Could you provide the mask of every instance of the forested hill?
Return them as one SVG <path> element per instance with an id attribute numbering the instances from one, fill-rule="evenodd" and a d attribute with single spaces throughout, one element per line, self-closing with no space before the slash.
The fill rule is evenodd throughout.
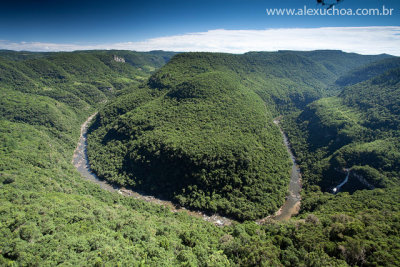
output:
<path id="1" fill-rule="evenodd" d="M 152 194 L 173 200 L 188 207 L 229 215 L 242 220 L 259 218 L 275 211 L 283 202 L 288 180 L 289 161 L 278 130 L 272 123 L 272 116 L 258 96 L 241 83 L 241 77 L 233 70 L 227 67 L 230 63 L 228 55 L 198 54 L 188 54 L 183 56 L 177 55 L 163 68 L 151 77 L 147 83 L 131 94 L 119 98 L 100 111 L 97 122 L 98 127 L 89 137 L 89 155 L 92 166 L 99 176 L 116 183 L 127 185 Z"/>
<path id="2" fill-rule="evenodd" d="M 368 131 L 379 134 L 379 142 L 363 150 L 373 152 L 383 165 L 359 166 L 358 174 L 382 172 L 383 188 L 336 194 L 324 193 L 312 181 L 306 162 L 319 164 L 318 157 L 301 147 L 293 132 L 288 132 L 302 164 L 305 184 L 300 215 L 287 222 L 267 220 L 265 225 L 258 225 L 253 221 L 218 227 L 182 212 L 173 213 L 166 208 L 105 191 L 82 178 L 70 162 L 79 136 L 80 125 L 98 109 L 99 114 L 90 139 L 94 161 L 103 162 L 110 179 L 125 176 L 124 168 L 139 162 L 152 167 L 149 177 L 156 179 L 157 172 L 167 177 L 193 169 L 199 185 L 171 197 L 186 204 L 201 205 L 207 209 L 226 208 L 244 218 L 255 217 L 278 206 L 286 190 L 288 162 L 278 129 L 270 123 L 274 116 L 285 113 L 283 122 L 315 99 L 327 93 L 339 76 L 385 56 L 364 56 L 333 51 L 254 53 L 239 55 L 196 53 L 176 55 L 167 66 L 162 67 L 175 53 L 157 51 L 146 53 L 123 51 L 83 51 L 68 53 L 41 53 L 0 51 L 0 266 L 118 266 L 355 266 L 399 266 L 400 189 L 391 177 L 391 160 L 396 158 L 395 124 L 381 125 L 379 121 L 391 122 L 398 115 L 396 95 L 398 73 L 372 72 L 382 76 L 346 88 L 340 97 L 339 108 L 353 106 L 369 114 L 360 125 L 376 117 Z M 235 211 L 235 204 L 223 200 L 229 198 L 244 206 L 244 211 Z M 355 158 L 342 153 L 337 162 Z M 374 109 L 388 109 L 381 118 Z M 296 129 L 304 123 L 300 121 L 285 130 Z M 313 102 L 303 115 L 321 103 Z M 222 197 L 214 199 L 203 197 L 208 193 Z M 127 156 L 121 166 L 121 151 Z M 357 119 L 358 113 L 344 113 Z M 299 137 L 309 135 L 306 128 Z M 268 182 L 261 184 L 256 180 L 261 178 Z M 376 95 L 377 89 L 388 94 Z M 318 176 L 319 181 L 332 177 Z M 187 177 L 178 177 L 184 184 Z M 168 169 L 164 164 L 172 164 L 173 168 Z M 125 169 L 138 174 L 137 169 Z"/>
<path id="3" fill-rule="evenodd" d="M 323 96 L 326 88 L 338 78 L 339 71 L 328 70 L 326 66 L 347 65 L 346 53 L 333 52 L 341 56 L 331 56 L 324 50 L 318 58 L 318 52 L 309 53 L 285 51 L 276 53 L 249 53 L 242 55 L 211 53 L 185 53 L 177 55 L 166 65 L 154 74 L 137 90 L 113 101 L 100 111 L 94 128 L 89 136 L 89 157 L 93 168 L 99 176 L 113 182 L 173 200 L 184 206 L 224 214 L 241 220 L 261 218 L 276 211 L 283 202 L 289 180 L 289 167 L 288 158 L 277 127 L 272 124 L 273 117 L 282 112 L 291 112 L 304 107 L 310 102 Z M 361 64 L 381 57 L 350 54 L 349 58 Z"/>
<path id="4" fill-rule="evenodd" d="M 400 67 L 400 60 L 397 58 L 385 58 L 387 59 L 377 61 L 355 69 L 355 70 L 349 72 L 339 78 L 335 83 L 340 86 L 347 86 L 355 84 L 369 79 L 384 73 L 389 70 Z"/>
<path id="5" fill-rule="evenodd" d="M 97 108 L 103 105 L 108 100 L 128 89 L 136 86 L 148 77 L 154 70 L 167 62 L 176 53 L 160 52 L 141 53 L 122 51 L 92 51 L 65 53 L 40 53 L 1 51 L 0 56 L 0 108 L 3 144 L 6 148 L 2 165 L 7 171 L 7 175 L 3 172 L 1 177 L 13 180 L 24 186 L 28 186 L 32 181 L 28 178 L 33 174 L 31 167 L 51 166 L 48 156 L 44 157 L 37 149 L 47 151 L 47 141 L 51 145 L 48 137 L 61 147 L 53 148 L 60 153 L 71 153 L 64 150 L 73 148 L 76 144 L 76 139 L 79 135 L 80 124 Z M 58 153 L 56 158 L 51 157 L 50 161 L 60 161 Z M 125 63 L 116 61 L 117 57 L 124 59 Z M 21 144 L 29 144 L 26 148 Z M 36 149 L 29 149 L 33 145 Z M 42 156 L 35 156 L 36 152 Z"/>
<path id="6" fill-rule="evenodd" d="M 389 55 L 384 55 L 368 56 L 331 50 L 319 50 L 306 52 L 294 51 L 264 52 L 250 52 L 236 57 L 236 62 L 232 62 L 225 64 L 228 68 L 233 68 L 238 69 L 237 74 L 243 77 L 242 79 L 246 86 L 253 90 L 278 114 L 285 114 L 297 110 L 302 109 L 309 103 L 327 94 L 331 94 L 329 91 L 339 77 L 349 72 L 372 62 L 393 57 Z M 230 54 L 230 60 L 233 60 Z"/>
<path id="7" fill-rule="evenodd" d="M 363 68 L 363 67 L 372 63 L 373 62 L 377 62 L 383 59 L 390 58 L 394 57 L 387 54 L 385 54 L 370 56 L 362 55 L 354 53 L 345 53 L 339 50 L 316 50 L 317 51 L 294 52 L 300 55 L 320 63 L 327 69 L 335 74 L 335 75 L 342 76 L 359 68 Z"/>
<path id="8" fill-rule="evenodd" d="M 52 87 L 63 87 L 65 97 L 74 98 L 73 94 L 79 98 L 78 94 L 82 94 L 91 95 L 86 99 L 93 102 L 104 98 L 104 95 L 111 95 L 110 91 L 137 84 L 141 82 L 147 78 L 149 74 L 166 63 L 175 53 L 169 52 L 154 52 L 142 53 L 123 51 L 88 51 L 64 53 L 65 52 L 53 53 L 44 53 L 12 52 L 2 51 L 0 54 L 0 66 L 1 76 L 0 84 L 6 88 L 14 88 L 23 92 L 36 93 L 53 97 L 57 97 L 55 92 L 51 92 Z"/>

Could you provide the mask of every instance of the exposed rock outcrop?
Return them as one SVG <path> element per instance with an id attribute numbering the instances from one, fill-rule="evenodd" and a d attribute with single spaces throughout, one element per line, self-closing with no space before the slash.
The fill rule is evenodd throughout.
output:
<path id="1" fill-rule="evenodd" d="M 118 57 L 117 55 L 114 55 L 113 58 L 113 60 L 117 62 L 121 62 L 124 63 L 125 61 L 126 60 L 122 57 Z"/>

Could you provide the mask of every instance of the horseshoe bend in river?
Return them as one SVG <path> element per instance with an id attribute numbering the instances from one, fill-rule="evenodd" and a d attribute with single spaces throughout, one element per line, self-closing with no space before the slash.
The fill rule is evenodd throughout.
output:
<path id="1" fill-rule="evenodd" d="M 112 192 L 116 192 L 127 197 L 131 197 L 167 207 L 173 212 L 185 211 L 189 214 L 193 216 L 202 218 L 219 226 L 230 225 L 234 220 L 222 216 L 216 215 L 209 216 L 199 211 L 192 211 L 179 207 L 179 208 L 170 201 L 163 200 L 128 189 L 114 185 L 109 184 L 107 181 L 101 179 L 91 171 L 87 153 L 87 135 L 88 125 L 97 113 L 95 113 L 88 118 L 81 126 L 81 135 L 73 156 L 72 162 L 82 177 L 90 181 L 99 185 L 103 189 Z M 291 178 L 288 191 L 289 193 L 284 204 L 275 214 L 256 221 L 257 223 L 261 224 L 270 219 L 281 221 L 285 221 L 291 218 L 291 216 L 297 214 L 300 208 L 300 204 L 301 198 L 300 194 L 301 188 L 301 174 L 290 148 L 290 144 L 285 134 L 279 125 L 279 119 L 274 119 L 274 123 L 278 126 L 283 137 L 283 141 L 285 145 L 293 163 L 291 173 Z"/>

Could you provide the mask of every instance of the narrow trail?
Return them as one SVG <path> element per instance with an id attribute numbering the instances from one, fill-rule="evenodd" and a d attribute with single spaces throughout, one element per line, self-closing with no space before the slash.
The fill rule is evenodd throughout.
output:
<path id="1" fill-rule="evenodd" d="M 89 124 L 96 115 L 97 111 L 89 117 L 81 126 L 81 135 L 73 156 L 72 162 L 83 178 L 99 185 L 101 188 L 110 192 L 117 192 L 122 195 L 127 197 L 131 197 L 164 206 L 168 208 L 173 212 L 187 212 L 189 215 L 201 218 L 218 226 L 230 225 L 234 220 L 215 214 L 210 216 L 198 211 L 191 211 L 177 206 L 170 201 L 159 199 L 153 196 L 143 194 L 130 189 L 111 184 L 106 181 L 101 179 L 91 171 L 87 153 L 87 132 Z M 293 163 L 291 174 L 291 180 L 289 186 L 289 193 L 284 204 L 275 214 L 256 221 L 259 225 L 270 219 L 281 221 L 285 221 L 291 218 L 291 216 L 298 213 L 300 206 L 301 176 L 300 172 L 290 148 L 290 145 L 286 136 L 279 125 L 279 120 L 275 118 L 274 123 L 278 126 L 283 137 L 283 140 Z"/>

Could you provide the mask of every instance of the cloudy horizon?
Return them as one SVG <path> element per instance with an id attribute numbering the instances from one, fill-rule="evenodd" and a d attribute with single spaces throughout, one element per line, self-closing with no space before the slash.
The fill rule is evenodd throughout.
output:
<path id="1" fill-rule="evenodd" d="M 78 43 L 25 42 L 12 42 L 5 40 L 0 40 L 0 49 L 20 51 L 47 52 L 84 50 L 123 50 L 146 51 L 159 50 L 185 52 L 211 52 L 244 53 L 250 51 L 304 50 L 302 51 L 325 49 L 331 49 L 364 54 L 380 54 L 385 53 L 400 56 L 400 26 L 377 26 L 375 27 L 331 27 L 309 28 L 290 28 L 255 30 L 230 30 L 220 29 L 160 37 L 147 39 L 143 41 L 129 42 L 105 43 L 90 44 Z"/>

